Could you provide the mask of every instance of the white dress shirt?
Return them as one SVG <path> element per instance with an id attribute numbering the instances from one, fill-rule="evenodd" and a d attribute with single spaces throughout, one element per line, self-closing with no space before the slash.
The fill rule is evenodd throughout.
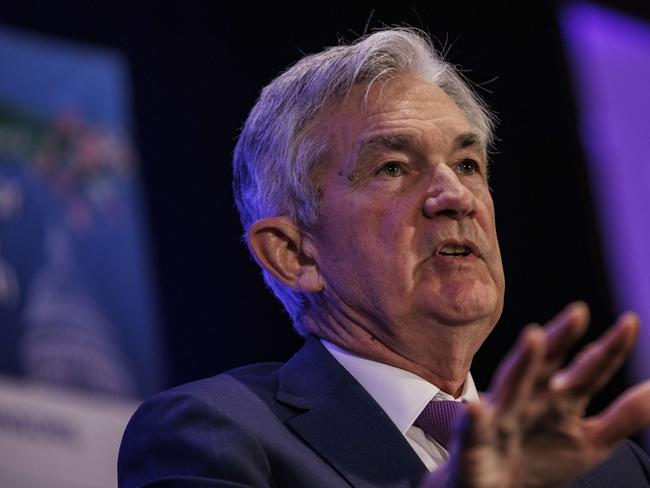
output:
<path id="1" fill-rule="evenodd" d="M 450 456 L 446 449 L 413 424 L 430 400 L 478 401 L 479 397 L 472 376 L 468 373 L 461 396 L 455 398 L 413 373 L 379 362 L 363 358 L 349 352 L 321 338 L 322 344 L 345 369 L 356 379 L 381 407 L 406 439 L 423 462 L 429 471 L 433 471 Z"/>

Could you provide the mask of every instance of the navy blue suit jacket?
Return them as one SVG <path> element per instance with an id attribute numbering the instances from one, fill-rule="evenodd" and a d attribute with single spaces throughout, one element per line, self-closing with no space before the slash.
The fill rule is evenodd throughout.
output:
<path id="1" fill-rule="evenodd" d="M 118 476 L 120 488 L 151 487 L 205 488 L 210 487 L 307 487 L 312 488 L 361 487 L 417 487 L 426 473 L 425 466 L 386 414 L 353 377 L 330 355 L 316 338 L 311 337 L 297 354 L 285 364 L 271 363 L 252 365 L 172 389 L 147 400 L 133 416 L 125 432 L 119 455 Z M 644 453 L 632 443 L 626 443 L 605 463 L 576 482 L 572 487 L 650 487 L 650 465 Z"/>

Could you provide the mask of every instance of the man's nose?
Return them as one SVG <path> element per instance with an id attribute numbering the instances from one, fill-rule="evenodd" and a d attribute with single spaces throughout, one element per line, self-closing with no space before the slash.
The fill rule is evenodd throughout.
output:
<path id="1" fill-rule="evenodd" d="M 475 199 L 474 195 L 469 188 L 462 183 L 457 175 L 452 168 L 444 164 L 440 164 L 434 170 L 431 183 L 424 204 L 424 213 L 426 217 L 432 218 L 438 216 L 445 216 L 457 220 L 461 220 L 474 212 Z"/>

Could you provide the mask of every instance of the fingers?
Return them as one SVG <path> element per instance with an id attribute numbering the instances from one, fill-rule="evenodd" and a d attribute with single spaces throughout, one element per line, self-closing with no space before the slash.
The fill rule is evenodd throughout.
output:
<path id="1" fill-rule="evenodd" d="M 545 383 L 560 365 L 570 350 L 584 333 L 589 321 L 589 310 L 584 302 L 574 302 L 568 306 L 554 318 L 544 327 L 543 334 L 538 326 L 529 326 L 522 333 L 515 349 L 509 354 L 500 367 L 495 377 L 494 385 L 490 390 L 500 409 L 518 408 L 528 397 L 536 383 Z M 540 350 L 544 351 L 541 359 L 539 356 Z"/>
<path id="2" fill-rule="evenodd" d="M 600 445 L 610 449 L 627 437 L 650 425 L 650 380 L 629 389 L 602 413 L 587 420 L 586 429 L 592 445 Z"/>
<path id="3" fill-rule="evenodd" d="M 546 360 L 557 368 L 562 362 L 570 350 L 582 336 L 586 330 L 588 325 L 590 316 L 588 306 L 583 302 L 575 302 L 568 306 L 549 322 L 545 325 L 546 345 Z"/>
<path id="4" fill-rule="evenodd" d="M 626 313 L 621 316 L 613 327 L 599 339 L 584 349 L 569 366 L 554 375 L 551 382 L 551 386 L 555 391 L 565 393 L 571 396 L 578 397 L 591 396 L 608 382 L 624 361 L 631 350 L 638 336 L 639 322 L 638 316 L 632 313 Z"/>
<path id="5" fill-rule="evenodd" d="M 495 408 L 504 413 L 517 410 L 527 401 L 533 388 L 538 381 L 545 352 L 545 340 L 543 330 L 538 325 L 530 325 L 523 330 L 515 347 L 500 365 L 490 390 L 490 395 Z"/>

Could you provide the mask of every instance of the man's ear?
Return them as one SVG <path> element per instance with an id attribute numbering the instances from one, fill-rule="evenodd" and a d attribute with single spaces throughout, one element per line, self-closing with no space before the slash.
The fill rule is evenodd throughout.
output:
<path id="1" fill-rule="evenodd" d="M 251 225 L 247 234 L 247 243 L 257 262 L 278 279 L 290 288 L 297 291 L 312 292 L 320 292 L 323 288 L 323 284 L 317 264 L 312 252 L 306 250 L 304 235 L 292 220 L 287 217 L 278 216 L 260 219 Z"/>

